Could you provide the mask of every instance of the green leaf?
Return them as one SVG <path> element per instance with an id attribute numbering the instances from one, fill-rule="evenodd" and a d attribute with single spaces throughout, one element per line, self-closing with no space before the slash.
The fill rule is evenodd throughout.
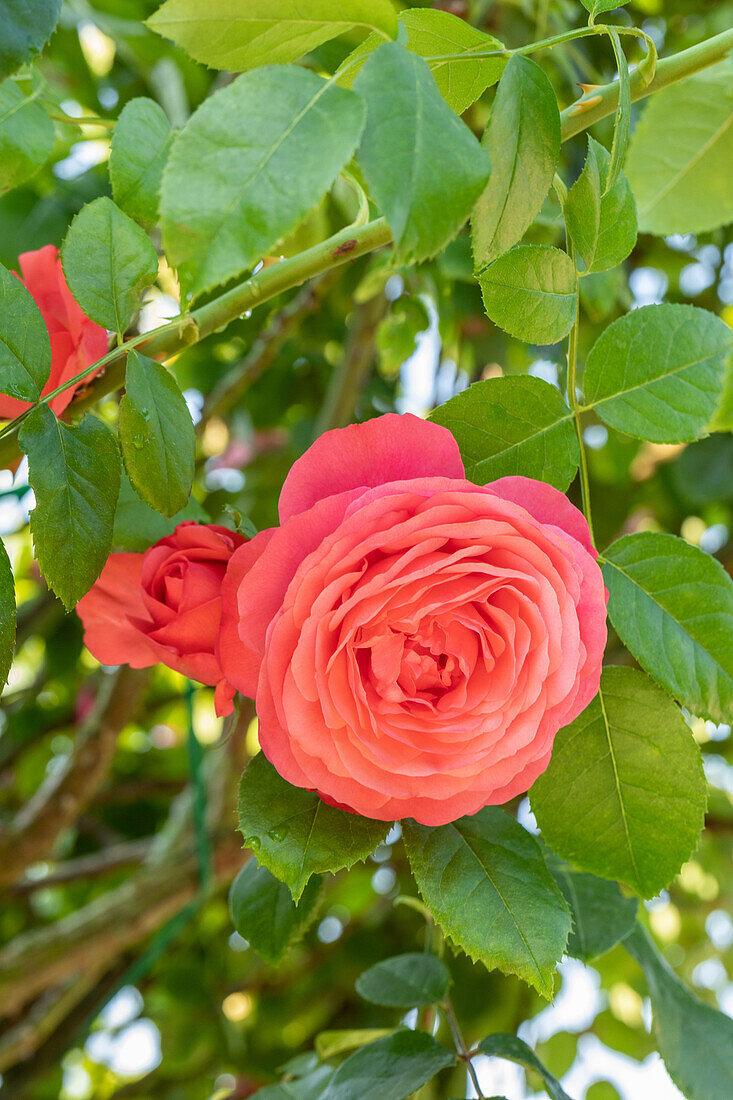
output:
<path id="1" fill-rule="evenodd" d="M 322 1096 L 321 1100 L 392 1100 L 405 1100 L 443 1069 L 456 1065 L 455 1054 L 442 1047 L 426 1032 L 400 1029 L 392 1034 L 367 1045 L 348 1057 L 337 1069 Z"/>
<path id="2" fill-rule="evenodd" d="M 14 72 L 43 48 L 53 33 L 59 18 L 62 0 L 33 0 L 32 5 L 26 0 L 4 0 L 0 9 L 0 81 Z"/>
<path id="3" fill-rule="evenodd" d="M 622 262 L 630 253 L 635 245 L 637 234 L 636 206 L 628 180 L 621 173 L 611 188 L 607 190 L 608 171 L 610 158 L 605 148 L 589 136 L 587 157 L 583 171 L 569 192 L 565 206 L 565 216 L 567 228 L 577 252 L 582 259 L 586 272 L 607 271 Z"/>
<path id="4" fill-rule="evenodd" d="M 498 81 L 506 64 L 504 57 L 470 59 L 470 53 L 504 48 L 498 40 L 473 27 L 464 20 L 446 11 L 424 8 L 414 8 L 401 11 L 399 18 L 407 34 L 406 48 L 426 60 L 441 94 L 454 113 L 461 114 L 489 87 Z M 350 86 L 370 54 L 382 44 L 383 36 L 373 33 L 348 56 L 336 74 L 341 86 Z M 448 54 L 464 54 L 460 61 L 429 60 Z"/>
<path id="5" fill-rule="evenodd" d="M 533 376 L 510 376 L 477 382 L 432 412 L 429 419 L 449 429 L 458 443 L 469 480 L 483 485 L 507 475 L 520 475 L 544 481 L 565 492 L 573 479 L 579 466 L 579 446 L 571 412 L 556 387 Z"/>
<path id="6" fill-rule="evenodd" d="M 664 304 L 644 306 L 624 315 L 606 328 L 592 347 L 587 359 L 584 378 L 586 405 L 593 407 L 606 424 L 630 435 L 656 443 L 675 443 L 691 441 L 705 434 L 720 397 L 726 371 L 726 357 L 733 344 L 733 334 L 728 326 L 713 314 L 690 305 Z"/>
<path id="7" fill-rule="evenodd" d="M 577 303 L 577 278 L 574 264 L 566 253 L 550 246 L 520 245 L 501 256 L 483 270 L 479 278 L 486 313 L 493 322 L 511 335 L 527 343 L 552 344 L 564 338 L 573 326 Z"/>
<path id="8" fill-rule="evenodd" d="M 490 121 L 483 140 L 491 160 L 491 175 L 488 185 L 476 205 L 472 218 L 473 251 L 476 268 L 480 271 L 521 239 L 540 210 L 553 178 L 560 153 L 560 119 L 555 93 L 543 70 L 532 61 L 515 54 L 508 63 L 499 84 Z"/>
<path id="9" fill-rule="evenodd" d="M 598 14 L 616 9 L 624 6 L 624 0 L 581 0 L 583 5 L 594 17 Z"/>
<path id="10" fill-rule="evenodd" d="M 333 38 L 348 32 L 378 32 L 380 40 L 397 36 L 397 15 L 390 0 L 309 0 L 305 6 L 294 0 L 251 0 L 233 5 L 231 0 L 209 0 L 205 5 L 198 0 L 167 0 L 147 21 L 147 25 L 160 34 L 171 39 L 197 60 L 214 68 L 240 72 L 260 66 L 291 63 Z"/>
<path id="11" fill-rule="evenodd" d="M 3 541 L 0 538 L 0 693 L 6 684 L 12 663 L 15 643 L 16 629 L 16 606 L 14 581 L 11 563 Z"/>
<path id="12" fill-rule="evenodd" d="M 210 521 L 210 517 L 195 498 L 190 496 L 184 509 L 168 519 L 142 501 L 132 487 L 127 477 L 123 473 L 114 521 L 113 545 L 119 549 L 140 552 L 167 535 L 172 534 L 178 524 L 186 519 L 205 523 Z"/>
<path id="13" fill-rule="evenodd" d="M 360 975 L 356 983 L 356 991 L 363 999 L 378 1005 L 401 1008 L 426 1007 L 440 1001 L 445 997 L 451 982 L 450 973 L 442 960 L 429 953 L 408 953 L 381 961 Z"/>
<path id="14" fill-rule="evenodd" d="M 353 86 L 367 103 L 367 120 L 357 158 L 372 195 L 389 223 L 395 242 L 396 263 L 416 262 L 431 257 L 453 238 L 466 220 L 487 179 L 490 162 L 467 126 L 450 110 L 439 93 L 426 63 L 396 43 L 385 43 L 369 57 Z M 444 171 L 436 172 L 435 151 L 439 149 Z M 411 103 L 410 111 L 395 111 L 395 102 Z"/>
<path id="15" fill-rule="evenodd" d="M 549 999 L 552 995 L 555 968 L 564 951 L 571 922 L 567 905 L 548 870 L 536 840 L 504 811 L 490 805 L 473 816 L 461 818 L 448 825 L 430 828 L 409 821 L 403 822 L 403 833 L 409 861 L 421 896 L 445 934 L 474 960 L 481 960 L 487 967 L 518 975 Z"/>
<path id="16" fill-rule="evenodd" d="M 553 850 L 582 870 L 625 882 L 645 898 L 654 896 L 667 885 L 696 847 L 706 807 L 706 786 L 699 748 L 674 702 L 640 671 L 612 666 L 603 671 L 600 693 L 576 720 L 557 734 L 549 767 L 532 788 L 529 799 L 544 837 Z"/>
<path id="17" fill-rule="evenodd" d="M 418 334 L 428 329 L 430 322 L 426 307 L 420 299 L 404 295 L 394 303 L 388 315 L 378 326 L 375 341 L 379 357 L 379 364 L 382 372 L 392 377 L 397 377 L 401 365 L 416 351 Z"/>
<path id="18" fill-rule="evenodd" d="M 367 858 L 384 838 L 387 831 L 386 823 L 366 819 L 325 804 L 315 793 L 294 787 L 283 780 L 262 753 L 258 753 L 249 763 L 242 777 L 239 793 L 239 825 L 245 839 L 245 845 L 255 851 L 258 861 L 289 887 L 295 902 L 300 898 L 311 876 L 316 873 L 337 871 Z"/>
<path id="19" fill-rule="evenodd" d="M 570 908 L 573 924 L 567 947 L 567 954 L 586 961 L 596 958 L 610 950 L 631 931 L 635 924 L 638 907 L 638 899 L 625 897 L 616 883 L 585 873 L 576 871 L 557 857 L 549 856 L 548 865 Z"/>
<path id="20" fill-rule="evenodd" d="M 733 580 L 719 562 L 696 547 L 670 534 L 642 532 L 622 537 L 608 547 L 603 556 L 604 579 L 609 591 L 609 617 L 622 641 L 648 673 L 695 714 L 723 722 L 733 721 Z"/>
<path id="21" fill-rule="evenodd" d="M 354 151 L 363 127 L 364 109 L 358 95 L 299 67 L 274 66 L 242 76 L 204 101 L 175 139 L 163 177 L 160 203 L 164 245 L 173 265 L 184 266 L 193 294 L 199 294 L 253 266 L 316 205 Z"/>
<path id="22" fill-rule="evenodd" d="M 36 505 L 31 515 L 31 532 L 39 567 L 49 585 L 69 610 L 87 592 L 102 570 L 111 546 L 115 508 L 120 484 L 120 458 L 116 439 L 102 421 L 91 415 L 86 415 L 78 425 L 71 427 L 59 421 L 47 405 L 43 404 L 34 409 L 23 423 L 19 433 L 19 443 L 29 461 L 29 480 L 36 497 Z"/>
<path id="23" fill-rule="evenodd" d="M 314 917 L 321 890 L 321 880 L 315 877 L 308 883 L 297 907 L 287 887 L 272 875 L 266 867 L 258 865 L 257 860 L 252 856 L 239 871 L 232 884 L 229 896 L 229 906 L 232 920 L 237 931 L 271 965 L 278 963 L 295 940 L 300 937 Z"/>
<path id="24" fill-rule="evenodd" d="M 728 59 L 654 95 L 646 107 L 631 139 L 625 170 L 637 200 L 640 230 L 661 235 L 676 233 L 701 233 L 713 230 L 733 220 L 733 190 L 730 185 L 730 167 L 733 162 L 733 60 Z"/>
<path id="25" fill-rule="evenodd" d="M 127 473 L 137 493 L 145 503 L 169 517 L 184 508 L 190 493 L 195 468 L 195 429 L 185 400 L 175 380 L 166 367 L 132 350 L 127 357 L 125 391 L 119 410 L 119 436 Z"/>
<path id="26" fill-rule="evenodd" d="M 35 99 L 25 97 L 14 81 L 7 81 L 0 86 L 0 195 L 26 181 L 48 160 L 53 150 L 55 137 L 53 123 L 46 112 Z M 1 24 L 3 17 L 0 13 L 0 44 L 2 40 Z"/>
<path id="27" fill-rule="evenodd" d="M 72 223 L 62 246 L 61 257 L 64 274 L 72 294 L 86 315 L 98 324 L 119 334 L 123 334 L 139 304 L 142 291 L 154 282 L 158 272 L 157 254 L 146 233 L 106 197 L 101 197 L 83 207 Z"/>
<path id="28" fill-rule="evenodd" d="M 324 1031 L 316 1036 L 314 1042 L 315 1049 L 319 1057 L 324 1060 L 330 1059 L 359 1048 L 394 1033 L 395 1028 L 365 1028 L 361 1029 L 348 1029 Z"/>
<path id="29" fill-rule="evenodd" d="M 642 928 L 638 925 L 633 934 L 624 941 L 624 945 L 644 970 L 651 1000 L 654 1028 L 660 1052 L 670 1077 L 689 1100 L 720 1100 L 733 1095 L 733 1019 L 703 1003 L 678 978 Z"/>
<path id="30" fill-rule="evenodd" d="M 159 197 L 163 169 L 169 154 L 173 133 L 166 114 L 156 102 L 143 96 L 127 102 L 117 121 L 112 136 L 109 161 L 109 173 L 114 201 L 120 209 L 146 227 L 151 227 L 157 222 Z"/>
<path id="31" fill-rule="evenodd" d="M 38 400 L 50 373 L 52 355 L 49 334 L 41 313 L 31 295 L 17 277 L 0 264 L 0 391 L 16 399 L 33 402 Z"/>
<path id="32" fill-rule="evenodd" d="M 551 1100 L 570 1100 L 558 1081 L 545 1067 L 526 1043 L 514 1035 L 497 1033 L 489 1036 L 479 1043 L 478 1048 L 481 1053 L 490 1056 L 507 1059 L 533 1069 L 542 1079 Z"/>
<path id="33" fill-rule="evenodd" d="M 322 1100 L 325 1086 L 333 1074 L 332 1067 L 323 1065 L 295 1080 L 266 1086 L 252 1095 L 259 1100 Z"/>

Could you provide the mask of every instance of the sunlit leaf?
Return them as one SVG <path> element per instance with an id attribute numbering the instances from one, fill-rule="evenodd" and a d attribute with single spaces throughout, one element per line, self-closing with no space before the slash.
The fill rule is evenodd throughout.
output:
<path id="1" fill-rule="evenodd" d="M 247 0 L 234 5 L 228 0 L 167 0 L 146 22 L 153 30 L 171 39 L 197 60 L 215 68 L 239 72 L 265 65 L 292 62 L 330 39 L 350 31 L 379 32 L 380 40 L 397 37 L 397 13 L 390 0 L 308 0 L 306 6 L 294 0 Z"/>

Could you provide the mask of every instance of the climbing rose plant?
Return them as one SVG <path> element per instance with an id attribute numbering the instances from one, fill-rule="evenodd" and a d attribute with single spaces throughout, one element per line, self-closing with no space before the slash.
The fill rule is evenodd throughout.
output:
<path id="1" fill-rule="evenodd" d="M 650 458 L 733 431 L 732 328 L 709 310 L 678 302 L 638 303 L 587 336 L 612 311 L 600 303 L 642 232 L 668 237 L 715 231 L 730 222 L 731 31 L 660 60 L 652 37 L 602 0 L 582 0 L 589 21 L 512 48 L 453 13 L 377 0 L 315 3 L 307 20 L 288 2 L 166 0 L 146 21 L 153 42 L 172 41 L 195 64 L 229 73 L 177 127 L 153 99 L 133 97 L 110 125 L 109 188 L 74 214 L 59 250 L 50 242 L 17 256 L 17 270 L 0 269 L 0 456 L 10 472 L 27 456 L 34 558 L 49 590 L 81 621 L 88 662 L 141 670 L 162 665 L 188 678 L 192 810 L 201 897 L 212 887 L 211 829 L 192 699 L 198 684 L 215 689 L 207 704 L 235 730 L 246 715 L 248 761 L 239 785 L 239 827 L 247 856 L 229 892 L 232 926 L 270 964 L 278 963 L 316 915 L 325 878 L 356 866 L 399 828 L 415 889 L 405 900 L 425 920 L 425 949 L 380 960 L 357 979 L 357 994 L 377 1007 L 418 1010 L 416 1026 L 352 1032 L 283 1071 L 289 1096 L 405 1100 L 436 1078 L 455 1091 L 462 1067 L 480 1096 L 477 1055 L 511 1058 L 538 1073 L 554 1100 L 568 1100 L 562 1085 L 519 1036 L 495 1032 L 466 1043 L 450 997 L 444 943 L 486 968 L 517 976 L 550 1000 L 562 957 L 594 958 L 621 944 L 646 975 L 659 1049 L 671 1078 L 691 1100 L 723 1100 L 733 1094 L 733 1024 L 680 983 L 655 945 L 639 902 L 665 890 L 697 849 L 709 797 L 694 723 L 725 729 L 733 720 L 733 580 L 720 559 L 656 522 L 609 523 L 590 444 L 599 434 Z M 282 312 L 250 341 L 257 354 L 357 269 L 345 312 L 374 308 L 352 333 L 351 359 L 333 373 L 320 418 L 297 435 L 296 456 L 269 491 L 271 521 L 261 525 L 222 500 L 207 515 L 195 493 L 231 410 L 247 414 L 248 359 L 210 386 L 194 418 L 179 384 L 180 363 L 275 300 Z M 506 357 L 416 417 L 377 395 L 366 409 L 359 347 L 378 348 L 384 379 L 391 382 L 441 308 L 439 287 L 457 281 L 482 304 L 484 329 L 503 337 Z M 15 3 L 1 16 L 0 189 L 24 185 L 50 158 L 54 124 L 68 124 L 30 63 L 54 29 L 60 4 L 48 2 L 34 27 Z M 544 62 L 583 38 L 609 53 L 617 76 L 562 109 Z M 0 553 L 0 673 L 5 684 L 13 663 L 16 612 L 11 558 Z M 179 301 L 174 318 L 143 325 L 145 293 L 157 282 Z M 516 368 L 511 349 L 526 344 L 553 366 L 552 377 Z M 28 845 L 36 862 L 47 857 L 65 822 L 63 814 Z M 245 445 L 224 456 L 222 468 L 248 467 Z M 95 792 L 81 782 L 77 806 Z M 8 844 L 7 881 L 17 879 Z"/>

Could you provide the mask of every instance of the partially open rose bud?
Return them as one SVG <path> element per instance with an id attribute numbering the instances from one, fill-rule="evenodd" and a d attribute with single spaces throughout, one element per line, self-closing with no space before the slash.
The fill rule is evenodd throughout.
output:
<path id="1" fill-rule="evenodd" d="M 224 677 L 215 651 L 221 620 L 221 586 L 232 553 L 246 542 L 243 536 L 221 526 L 182 522 L 173 532 L 142 553 L 115 553 L 110 556 L 100 577 L 76 607 L 85 629 L 84 641 L 91 653 L 105 664 L 128 664 L 136 669 L 161 663 L 207 685 L 216 685 L 216 713 L 225 714 L 232 710 L 233 690 Z"/>

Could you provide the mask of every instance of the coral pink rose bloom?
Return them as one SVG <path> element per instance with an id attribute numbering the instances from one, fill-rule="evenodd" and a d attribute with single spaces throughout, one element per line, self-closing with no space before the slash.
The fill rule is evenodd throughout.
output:
<path id="1" fill-rule="evenodd" d="M 128 664 L 136 669 L 161 663 L 207 685 L 216 685 L 216 713 L 225 714 L 231 712 L 234 689 L 225 681 L 215 650 L 221 621 L 222 584 L 231 555 L 246 542 L 243 537 L 221 526 L 183 522 L 170 534 L 142 553 L 115 553 L 110 556 L 97 582 L 76 606 L 84 626 L 84 642 L 92 654 L 105 665 Z"/>
<path id="2" fill-rule="evenodd" d="M 22 281 L 40 310 L 49 333 L 52 355 L 50 375 L 42 391 L 43 396 L 104 356 L 108 349 L 107 331 L 88 319 L 71 295 L 64 277 L 57 249 L 51 244 L 40 249 L 20 255 L 19 260 Z M 31 407 L 30 403 L 0 394 L 0 418 L 11 419 Z M 70 402 L 78 386 L 65 391 L 50 402 L 51 409 L 59 416 Z M 89 375 L 80 385 L 84 385 L 94 375 Z"/>
<path id="3" fill-rule="evenodd" d="M 292 468 L 280 497 L 281 528 L 262 532 L 233 555 L 224 585 L 219 657 L 225 677 L 241 691 L 256 698 L 261 749 L 287 782 L 316 791 L 326 801 L 371 818 L 390 820 L 409 816 L 426 825 L 440 825 L 523 793 L 548 766 L 556 731 L 579 715 L 597 692 L 606 637 L 605 590 L 585 520 L 561 493 L 545 484 L 521 477 L 505 477 L 483 488 L 467 482 L 456 442 L 446 429 L 411 416 L 390 415 L 323 435 Z"/>

